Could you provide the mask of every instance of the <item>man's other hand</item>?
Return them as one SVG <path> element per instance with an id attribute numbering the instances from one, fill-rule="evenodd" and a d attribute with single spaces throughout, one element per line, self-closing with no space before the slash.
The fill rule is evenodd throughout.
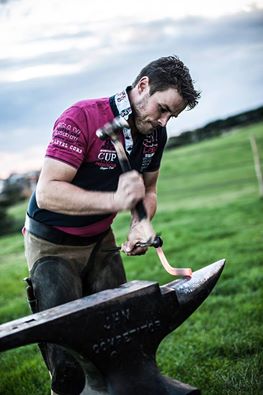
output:
<path id="1" fill-rule="evenodd" d="M 145 219 L 132 224 L 130 230 L 127 241 L 122 244 L 122 251 L 126 253 L 126 255 L 130 256 L 137 255 L 141 255 L 145 254 L 148 248 L 146 245 L 145 247 L 137 246 L 135 244 L 152 242 L 155 238 L 155 234 L 150 221 L 147 219 Z"/>

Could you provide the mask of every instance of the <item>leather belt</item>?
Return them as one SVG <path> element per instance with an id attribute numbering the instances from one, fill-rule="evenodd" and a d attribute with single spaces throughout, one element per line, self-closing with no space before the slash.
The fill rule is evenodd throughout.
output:
<path id="1" fill-rule="evenodd" d="M 88 237 L 84 237 L 73 235 L 60 231 L 60 230 L 40 222 L 35 220 L 27 214 L 26 216 L 25 225 L 26 230 L 35 236 L 43 239 L 52 243 L 57 244 L 77 246 L 89 245 L 97 242 L 103 239 L 106 234 L 108 233 L 109 229 L 98 235 Z"/>

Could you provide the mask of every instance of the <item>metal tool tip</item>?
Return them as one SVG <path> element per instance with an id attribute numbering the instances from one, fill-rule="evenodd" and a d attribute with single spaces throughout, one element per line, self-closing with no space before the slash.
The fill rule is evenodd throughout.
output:
<path id="1" fill-rule="evenodd" d="M 102 129 L 98 129 L 96 132 L 96 135 L 99 139 L 104 140 L 108 137 L 107 136 L 103 131 Z"/>

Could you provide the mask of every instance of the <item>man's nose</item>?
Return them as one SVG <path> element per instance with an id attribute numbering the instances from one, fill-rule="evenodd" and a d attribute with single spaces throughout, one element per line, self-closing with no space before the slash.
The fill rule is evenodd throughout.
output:
<path id="1" fill-rule="evenodd" d="M 165 127 L 167 124 L 170 118 L 170 115 L 166 115 L 164 114 L 158 119 L 158 123 L 161 127 Z"/>

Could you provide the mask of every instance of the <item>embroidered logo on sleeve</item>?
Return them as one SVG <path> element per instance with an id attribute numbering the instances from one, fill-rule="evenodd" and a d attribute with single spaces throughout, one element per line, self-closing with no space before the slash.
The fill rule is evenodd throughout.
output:
<path id="1" fill-rule="evenodd" d="M 81 133 L 81 131 L 76 127 L 70 124 L 67 124 L 63 122 L 60 122 L 55 128 L 53 134 L 53 138 L 51 142 L 54 145 L 64 149 L 67 150 L 80 154 L 82 154 L 83 150 L 82 149 L 79 145 L 79 137 Z"/>

